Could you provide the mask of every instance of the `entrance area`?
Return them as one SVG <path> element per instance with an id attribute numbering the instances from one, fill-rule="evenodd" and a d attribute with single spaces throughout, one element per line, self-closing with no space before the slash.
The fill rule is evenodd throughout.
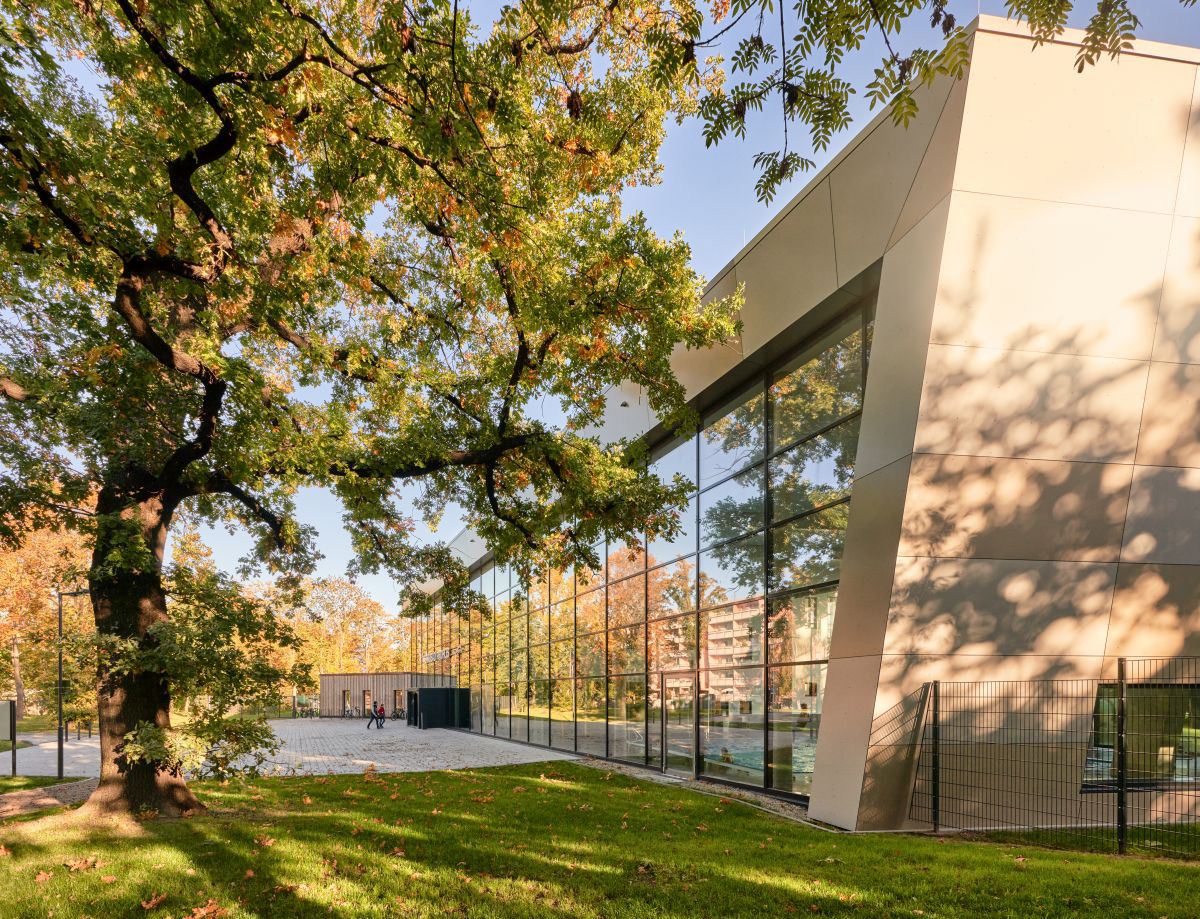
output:
<path id="1" fill-rule="evenodd" d="M 697 773 L 696 750 L 696 729 L 695 718 L 698 683 L 695 672 L 660 674 L 659 698 L 661 699 L 659 732 L 660 736 L 661 768 L 664 773 L 692 779 Z"/>

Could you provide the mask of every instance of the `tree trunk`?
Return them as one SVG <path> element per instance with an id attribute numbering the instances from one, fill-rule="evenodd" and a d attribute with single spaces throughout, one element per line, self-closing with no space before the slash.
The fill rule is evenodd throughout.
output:
<path id="1" fill-rule="evenodd" d="M 102 655 L 98 669 L 98 719 L 101 754 L 100 784 L 85 806 L 90 812 L 135 815 L 151 812 L 171 817 L 204 808 L 187 787 L 183 774 L 148 762 L 131 762 L 122 755 L 125 735 L 144 722 L 168 730 L 170 726 L 170 697 L 167 673 L 114 674 Z M 174 505 L 159 496 L 145 500 L 132 508 L 120 508 L 107 490 L 101 490 L 97 508 L 98 515 L 115 515 L 99 527 L 89 577 L 89 587 L 98 634 L 149 642 L 147 629 L 168 616 L 160 568 Z M 133 569 L 112 565 L 115 557 L 129 558 L 131 545 L 149 550 L 149 560 Z"/>
<path id="2" fill-rule="evenodd" d="M 11 643 L 11 655 L 15 696 L 15 716 L 18 721 L 25 717 L 25 688 L 21 674 L 20 661 L 20 650 L 17 632 L 13 631 Z"/>

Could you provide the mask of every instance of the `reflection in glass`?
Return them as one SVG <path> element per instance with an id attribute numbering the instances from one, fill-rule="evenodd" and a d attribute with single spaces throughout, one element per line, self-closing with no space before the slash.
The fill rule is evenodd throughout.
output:
<path id="1" fill-rule="evenodd" d="M 605 751 L 606 680 L 602 677 L 598 679 L 581 679 L 576 681 L 576 718 L 577 748 L 580 752 L 603 756 Z"/>
<path id="2" fill-rule="evenodd" d="M 856 417 L 834 428 L 825 434 L 802 443 L 769 461 L 773 520 L 781 520 L 848 497 L 853 479 L 855 453 L 857 448 L 859 421 Z"/>
<path id="3" fill-rule="evenodd" d="M 763 602 L 761 598 L 711 609 L 701 613 L 701 666 L 710 668 L 735 666 L 762 663 Z"/>
<path id="4" fill-rule="evenodd" d="M 529 613 L 528 636 L 528 644 L 533 644 L 548 641 L 549 634 L 548 627 L 549 609 L 544 608 L 533 610 Z"/>
<path id="5" fill-rule="evenodd" d="M 551 720 L 550 745 L 559 749 L 574 750 L 574 680 L 568 679 L 552 680 L 550 714 Z"/>
<path id="6" fill-rule="evenodd" d="M 837 587 L 831 587 L 793 595 L 771 601 L 767 627 L 770 663 L 828 659 L 830 642 L 837 599 Z"/>
<path id="7" fill-rule="evenodd" d="M 550 676 L 556 678 L 574 676 L 574 638 L 550 643 Z"/>
<path id="8" fill-rule="evenodd" d="M 609 627 L 629 624 L 642 621 L 645 617 L 645 575 L 641 575 L 610 584 L 608 590 L 608 623 Z"/>
<path id="9" fill-rule="evenodd" d="M 511 647 L 514 649 L 522 648 L 526 646 L 528 642 L 528 623 L 527 614 L 523 611 L 514 610 L 514 614 L 510 622 L 510 637 Z"/>
<path id="10" fill-rule="evenodd" d="M 610 677 L 608 688 L 608 711 L 609 757 L 643 762 L 646 753 L 645 738 L 646 698 L 645 676 Z"/>
<path id="11" fill-rule="evenodd" d="M 586 633 L 602 630 L 606 627 L 605 600 L 605 589 L 600 589 L 581 595 L 577 599 L 576 624 L 577 632 Z"/>
<path id="12" fill-rule="evenodd" d="M 763 592 L 763 535 L 759 533 L 738 541 L 728 543 L 703 553 L 700 557 L 700 570 L 699 581 L 701 606 L 714 606 L 758 595 Z"/>
<path id="13" fill-rule="evenodd" d="M 700 494 L 701 543 L 702 547 L 726 541 L 761 528 L 763 524 L 764 485 L 761 465 L 736 476 Z"/>
<path id="14" fill-rule="evenodd" d="M 528 715 L 531 692 L 528 682 L 514 680 L 511 685 L 513 690 L 511 705 L 511 738 L 516 740 L 529 741 L 529 726 Z"/>
<path id="15" fill-rule="evenodd" d="M 761 785 L 763 780 L 763 736 L 764 726 L 763 695 L 763 671 L 761 667 L 705 671 L 700 674 L 700 715 L 702 771 L 707 775 L 745 784 Z"/>
<path id="16" fill-rule="evenodd" d="M 545 680 L 550 676 L 549 669 L 549 645 L 542 644 L 529 648 L 529 678 L 533 680 Z"/>
<path id="17" fill-rule="evenodd" d="M 648 626 L 649 649 L 650 653 L 649 670 L 654 671 L 664 671 L 694 669 L 696 665 L 696 617 L 692 614 L 685 614 L 676 618 L 651 622 Z"/>
<path id="18" fill-rule="evenodd" d="M 769 671 L 769 719 L 768 750 L 771 788 L 782 791 L 807 794 L 810 790 L 821 711 L 827 665 L 815 665 L 771 667 Z"/>
<path id="19" fill-rule="evenodd" d="M 545 746 L 550 744 L 550 683 L 544 679 L 528 683 L 529 742 Z"/>
<path id="20" fill-rule="evenodd" d="M 578 636 L 576 640 L 576 674 L 584 676 L 603 675 L 605 671 L 605 632 L 597 632 Z"/>
<path id="21" fill-rule="evenodd" d="M 576 571 L 576 593 L 580 593 L 603 585 L 605 581 L 606 561 L 606 544 L 602 541 L 592 547 L 598 558 L 598 566 L 594 568 L 581 564 Z"/>
<path id="22" fill-rule="evenodd" d="M 696 482 L 696 436 L 692 435 L 664 449 L 657 450 L 649 470 L 665 483 L 672 483 L 676 475 L 681 476 L 694 486 Z"/>
<path id="23" fill-rule="evenodd" d="M 511 723 L 511 684 L 506 681 L 501 683 L 497 683 L 495 687 L 496 736 L 503 737 L 510 737 Z"/>
<path id="24" fill-rule="evenodd" d="M 775 374 L 775 381 L 770 388 L 772 405 L 773 447 L 782 446 L 814 432 L 860 408 L 863 382 L 861 317 L 854 314 L 823 339 L 788 363 Z"/>
<path id="25" fill-rule="evenodd" d="M 645 628 L 642 624 L 611 630 L 608 635 L 608 657 L 609 673 L 631 673 L 645 670 Z"/>
<path id="26" fill-rule="evenodd" d="M 550 619 L 550 638 L 555 639 L 560 639 L 572 636 L 574 632 L 574 603 L 571 599 L 551 606 Z"/>
<path id="27" fill-rule="evenodd" d="M 693 554 L 696 549 L 696 529 L 697 499 L 694 495 L 678 513 L 678 519 L 680 526 L 679 534 L 672 539 L 659 537 L 650 540 L 648 546 L 648 565 L 655 565 L 682 555 Z"/>
<path id="28" fill-rule="evenodd" d="M 619 580 L 644 569 L 645 565 L 645 553 L 642 542 L 631 544 L 614 544 L 609 547 L 607 579 L 610 582 Z"/>
<path id="29" fill-rule="evenodd" d="M 845 503 L 799 518 L 772 530 L 772 591 L 787 587 L 798 587 L 834 581 L 838 577 L 850 504 Z"/>
<path id="30" fill-rule="evenodd" d="M 647 575 L 649 599 L 649 619 L 661 618 L 696 609 L 696 563 L 694 558 L 688 558 L 650 571 Z"/>
<path id="31" fill-rule="evenodd" d="M 762 457 L 763 453 L 763 426 L 765 397 L 760 383 L 732 399 L 714 414 L 700 435 L 700 486 L 704 487 L 723 478 Z"/>

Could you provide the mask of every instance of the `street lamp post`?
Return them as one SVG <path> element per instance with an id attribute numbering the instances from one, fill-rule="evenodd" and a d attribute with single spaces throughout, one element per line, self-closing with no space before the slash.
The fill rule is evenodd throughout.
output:
<path id="1" fill-rule="evenodd" d="M 62 602 L 64 596 L 80 596 L 89 594 L 89 590 L 79 590 L 75 591 L 57 591 L 58 605 L 58 616 L 57 709 L 58 727 L 57 750 L 57 778 L 64 778 L 64 733 L 63 710 L 63 653 L 62 649 L 63 631 L 63 607 Z"/>

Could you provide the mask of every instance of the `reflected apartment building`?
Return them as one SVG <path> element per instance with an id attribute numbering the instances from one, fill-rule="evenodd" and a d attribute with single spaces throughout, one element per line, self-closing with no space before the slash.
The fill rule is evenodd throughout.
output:
<path id="1" fill-rule="evenodd" d="M 410 670 L 446 675 L 471 688 L 473 731 L 808 798 L 811 815 L 849 829 L 905 827 L 913 779 L 878 738 L 877 721 L 931 680 L 1106 679 L 1117 657 L 1200 654 L 1200 309 L 1200 104 L 1197 49 L 1141 42 L 1121 57 L 1076 74 L 1077 32 L 1036 49 L 1021 24 L 983 16 L 974 25 L 966 78 L 938 81 L 918 91 L 919 113 L 906 129 L 879 115 L 715 276 L 708 296 L 745 291 L 740 340 L 705 352 L 678 350 L 672 362 L 702 420 L 695 431 L 668 439 L 635 387 L 612 392 L 600 437 L 645 436 L 658 475 L 683 475 L 694 487 L 678 539 L 599 547 L 597 570 L 551 571 L 523 584 L 468 530 L 454 541 L 491 608 L 415 622 Z"/>

